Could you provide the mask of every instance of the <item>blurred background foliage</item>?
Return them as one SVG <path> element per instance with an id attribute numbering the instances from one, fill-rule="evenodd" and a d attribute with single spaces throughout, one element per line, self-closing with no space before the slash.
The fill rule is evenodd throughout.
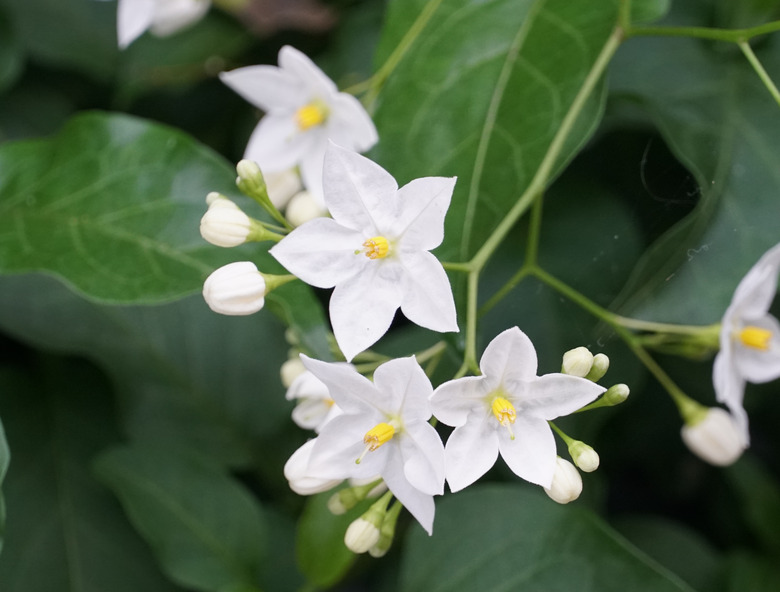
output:
<path id="1" fill-rule="evenodd" d="M 773 591 L 780 588 L 780 386 L 748 386 L 746 405 L 751 418 L 752 448 L 727 470 L 707 466 L 683 447 L 675 405 L 617 337 L 595 319 L 533 278 L 520 283 L 480 319 L 479 350 L 502 329 L 516 324 L 531 336 L 539 352 L 540 372 L 558 371 L 562 352 L 582 344 L 610 355 L 608 381 L 629 383 L 633 393 L 624 405 L 561 421 L 569 433 L 592 444 L 602 457 L 599 471 L 584 476 L 585 492 L 570 508 L 556 505 L 498 464 L 478 486 L 438 500 L 432 539 L 406 516 L 390 555 L 381 560 L 354 556 L 342 545 L 343 531 L 361 508 L 336 518 L 326 510 L 327 493 L 306 500 L 290 492 L 282 474 L 283 462 L 308 436 L 291 422 L 277 370 L 288 355 L 291 326 L 296 346 L 328 359 L 325 296 L 293 284 L 269 296 L 268 311 L 241 319 L 211 314 L 198 293 L 203 278 L 217 266 L 244 257 L 276 270 L 262 245 L 222 251 L 203 242 L 197 230 L 207 191 L 218 190 L 251 208 L 234 187 L 233 169 L 260 114 L 217 80 L 220 70 L 275 61 L 279 48 L 288 43 L 306 52 L 343 88 L 367 79 L 388 57 L 427 2 L 420 0 L 254 0 L 242 11 L 213 10 L 195 27 L 165 39 L 145 35 L 121 53 L 115 45 L 115 2 L 91 0 L 0 0 L 0 546 L 0 588 L 3 592 L 181 590 L 228 592 L 307 590 L 632 590 Z M 545 198 L 539 263 L 602 306 L 646 320 L 703 324 L 718 322 L 740 277 L 780 236 L 780 111 L 735 46 L 701 39 L 631 38 L 620 47 L 575 133 Z M 395 71 L 373 105 L 381 142 L 370 155 L 403 183 L 418 175 L 459 175 L 443 256 L 453 261 L 474 250 L 527 183 L 554 119 L 519 67 L 498 116 L 507 138 L 497 133 L 479 179 L 474 180 L 475 137 L 495 90 L 495 57 L 504 55 L 518 27 L 543 2 L 448 0 Z M 553 95 L 566 101 L 614 23 L 617 3 L 549 1 L 543 8 L 576 28 L 584 46 L 547 37 L 542 24 L 524 59 L 537 68 L 569 65 Z M 729 28 L 754 26 L 780 18 L 780 3 L 770 0 L 634 1 L 636 21 Z M 523 221 L 492 260 L 480 284 L 482 304 L 518 270 L 528 230 Z M 655 356 L 686 393 L 712 405 L 711 360 Z M 434 342 L 437 336 L 399 320 L 377 350 L 403 356 Z M 752 46 L 773 79 L 780 80 L 780 37 L 756 37 Z M 460 233 L 474 186 L 479 214 L 470 244 Z M 439 367 L 433 381 L 449 379 L 460 361 L 453 352 Z M 465 67 L 484 51 L 485 65 Z"/>

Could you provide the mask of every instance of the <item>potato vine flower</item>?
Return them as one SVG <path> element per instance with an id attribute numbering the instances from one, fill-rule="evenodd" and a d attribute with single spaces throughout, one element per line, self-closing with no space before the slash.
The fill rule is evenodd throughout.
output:
<path id="1" fill-rule="evenodd" d="M 455 182 L 454 178 L 429 177 L 414 180 L 399 190 L 393 177 L 375 163 L 355 153 L 331 144 L 325 158 L 324 183 L 326 204 L 334 218 L 317 218 L 298 227 L 271 249 L 270 253 L 292 273 L 305 282 L 320 288 L 335 288 L 330 301 L 330 316 L 336 340 L 348 361 L 380 339 L 388 329 L 398 307 L 411 322 L 439 332 L 458 331 L 454 301 L 448 278 L 441 264 L 429 251 L 439 245 L 443 239 L 443 224 Z"/>
<path id="2" fill-rule="evenodd" d="M 557 373 L 536 377 L 537 363 L 536 352 L 529 338 L 516 326 L 499 334 L 486 348 L 480 361 L 481 376 L 460 378 L 443 384 L 436 389 L 431 399 L 434 415 L 444 423 L 455 427 L 446 444 L 446 478 L 453 492 L 461 490 L 474 482 L 491 468 L 500 453 L 511 470 L 520 477 L 548 489 L 552 486 L 557 460 L 555 440 L 548 421 L 573 412 L 597 398 L 606 389 L 586 379 Z"/>
<path id="3" fill-rule="evenodd" d="M 738 425 L 745 447 L 749 443 L 748 420 L 743 404 L 745 382 L 764 383 L 780 377 L 780 324 L 777 319 L 768 313 L 776 292 L 780 267 L 780 243 L 765 253 L 740 282 L 723 317 L 720 334 L 720 350 L 713 365 L 713 382 L 717 400 L 728 407 Z"/>
<path id="4" fill-rule="evenodd" d="M 277 172 L 299 165 L 305 187 L 322 199 L 322 180 L 323 160 L 329 140 L 352 150 L 360 152 L 366 151 L 377 142 L 378 136 L 371 118 L 357 99 L 346 93 L 339 92 L 335 84 L 304 53 L 285 45 L 278 54 L 279 67 L 266 65 L 250 66 L 222 73 L 220 77 L 223 82 L 249 102 L 263 110 L 265 114 L 253 132 L 246 148 L 244 158 L 256 161 L 264 172 Z"/>
<path id="5" fill-rule="evenodd" d="M 208 12 L 211 4 L 210 0 L 119 0 L 117 10 L 117 23 L 118 45 L 123 50 L 147 30 L 157 36 L 168 36 L 197 22 Z"/>
<path id="6" fill-rule="evenodd" d="M 295 379 L 287 390 L 286 399 L 298 401 L 292 413 L 292 420 L 300 427 L 306 429 L 311 429 L 317 432 L 331 419 L 342 412 L 331 397 L 327 386 L 312 373 L 306 370 Z M 345 366 L 352 368 L 352 365 L 345 364 Z"/>
<path id="7" fill-rule="evenodd" d="M 303 472 L 308 479 L 323 481 L 347 478 L 382 478 L 391 492 L 431 534 L 435 509 L 432 495 L 442 495 L 444 480 L 444 448 L 436 430 L 427 422 L 431 416 L 429 397 L 433 390 L 429 380 L 413 357 L 392 360 L 376 368 L 373 383 L 347 365 L 321 362 L 302 355 L 302 359 L 307 368 L 324 383 L 343 412 L 325 424 L 311 446 L 308 465 Z"/>

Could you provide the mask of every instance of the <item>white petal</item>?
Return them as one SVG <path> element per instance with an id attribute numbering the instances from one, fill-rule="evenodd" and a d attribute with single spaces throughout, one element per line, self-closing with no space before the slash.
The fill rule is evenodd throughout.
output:
<path id="1" fill-rule="evenodd" d="M 331 143 L 325 154 L 323 174 L 323 186 L 326 204 L 334 219 L 343 225 L 363 232 L 368 236 L 381 234 L 382 220 L 375 219 L 375 211 L 380 210 L 383 202 L 396 198 L 397 185 L 393 177 L 377 164 L 362 156 Z"/>
<path id="2" fill-rule="evenodd" d="M 456 178 L 427 177 L 413 180 L 398 191 L 397 198 L 393 203 L 395 220 L 392 233 L 400 238 L 404 246 L 425 250 L 430 250 L 441 244 L 444 234 L 444 220 L 451 200 Z"/>
<path id="3" fill-rule="evenodd" d="M 424 493 L 413 486 L 407 479 L 403 470 L 403 465 L 399 450 L 394 446 L 392 457 L 388 461 L 382 476 L 391 492 L 418 521 L 428 534 L 432 533 L 435 508 L 432 495 Z"/>
<path id="4" fill-rule="evenodd" d="M 318 218 L 308 222 L 297 228 L 273 247 L 269 251 L 286 269 L 308 284 L 322 288 L 330 288 L 349 279 L 375 263 L 360 253 L 356 255 L 355 250 L 362 249 L 363 236 L 343 227 L 333 220 L 326 218 Z"/>
<path id="5" fill-rule="evenodd" d="M 327 76 L 314 63 L 310 58 L 298 50 L 291 46 L 283 46 L 279 52 L 278 61 L 280 67 L 285 72 L 290 74 L 304 85 L 310 93 L 322 95 L 318 97 L 323 100 L 327 100 L 333 94 L 337 93 L 337 88 L 334 82 Z"/>
<path id="6" fill-rule="evenodd" d="M 211 4 L 209 0 L 167 0 L 162 2 L 157 2 L 153 21 L 150 29 L 153 34 L 160 36 L 168 36 L 193 24 L 202 18 L 208 11 Z"/>
<path id="7" fill-rule="evenodd" d="M 374 146 L 378 140 L 378 135 L 374 123 L 360 102 L 354 96 L 344 93 L 340 93 L 332 99 L 330 104 L 331 112 L 326 124 L 328 136 L 334 143 L 347 149 L 362 153 Z"/>
<path id="8" fill-rule="evenodd" d="M 154 14 L 155 8 L 155 4 L 154 0 L 119 0 L 117 11 L 117 26 L 118 44 L 120 48 L 124 49 L 150 27 Z"/>
<path id="9" fill-rule="evenodd" d="M 298 164 L 311 149 L 312 139 L 310 135 L 299 131 L 292 117 L 281 115 L 269 114 L 262 118 L 251 135 L 244 153 L 244 158 L 256 162 L 263 171 L 276 172 L 289 169 Z"/>
<path id="10" fill-rule="evenodd" d="M 485 409 L 484 399 L 490 387 L 483 376 L 470 376 L 446 382 L 439 386 L 431 396 L 431 405 L 434 416 L 440 421 L 451 426 L 460 426 L 466 423 L 469 413 L 476 409 Z"/>
<path id="11" fill-rule="evenodd" d="M 331 397 L 346 414 L 369 415 L 373 417 L 379 417 L 380 409 L 377 402 L 384 402 L 384 397 L 371 381 L 357 372 L 351 365 L 342 363 L 329 363 L 311 358 L 301 353 L 301 359 L 308 370 L 325 385 Z M 370 425 L 368 429 L 374 426 Z"/>
<path id="12" fill-rule="evenodd" d="M 417 420 L 426 421 L 431 417 L 431 410 L 429 398 L 433 391 L 430 381 L 414 357 L 407 357 L 388 361 L 377 368 L 373 377 L 374 385 L 386 398 L 387 413 L 400 414 L 404 422 Z"/>
<path id="13" fill-rule="evenodd" d="M 437 258 L 426 251 L 420 251 L 413 253 L 402 253 L 400 257 L 406 272 L 403 278 L 403 299 L 401 303 L 402 312 L 408 319 L 421 326 L 439 332 L 455 332 L 459 331 L 454 300 L 450 283 L 446 273 Z"/>
<path id="14" fill-rule="evenodd" d="M 307 472 L 310 476 L 320 478 L 356 478 L 370 477 L 381 473 L 387 461 L 388 447 L 383 445 L 376 450 L 365 455 L 360 463 L 356 463 L 363 453 L 366 446 L 363 441 L 365 434 L 375 426 L 380 418 L 370 414 L 352 415 L 342 414 L 324 425 L 312 450 Z"/>
<path id="15" fill-rule="evenodd" d="M 778 279 L 778 269 L 780 269 L 780 243 L 766 252 L 748 272 L 742 280 L 735 291 L 730 308 L 739 309 L 739 316 L 758 317 L 766 313 L 771 304 L 777 289 Z"/>
<path id="16" fill-rule="evenodd" d="M 315 444 L 316 438 L 308 441 L 293 453 L 284 466 L 284 474 L 289 483 L 291 489 L 300 495 L 311 495 L 329 490 L 340 483 L 342 479 L 326 479 L 313 477 L 308 474 L 308 466 L 312 450 Z"/>
<path id="17" fill-rule="evenodd" d="M 557 456 L 554 437 L 548 424 L 545 420 L 524 416 L 518 416 L 513 426 L 514 440 L 511 439 L 508 430 L 502 428 L 498 430 L 498 446 L 504 461 L 515 474 L 528 481 L 546 488 L 550 488 L 555 470 Z"/>
<path id="18" fill-rule="evenodd" d="M 733 345 L 734 364 L 743 378 L 752 383 L 765 383 L 780 377 L 780 323 L 770 315 L 766 315 L 762 318 L 750 321 L 746 319 L 746 324 L 769 330 L 772 336 L 770 340 L 769 347 L 766 351 L 745 346 L 738 342 Z"/>
<path id="19" fill-rule="evenodd" d="M 403 467 L 405 477 L 416 488 L 425 493 L 432 495 L 442 495 L 445 476 L 445 457 L 444 448 L 441 439 L 435 429 L 425 421 L 420 421 L 405 425 L 405 433 L 399 437 L 399 444 L 404 462 Z"/>
<path id="20" fill-rule="evenodd" d="M 513 327 L 504 331 L 493 339 L 484 351 L 480 361 L 480 369 L 492 384 L 499 385 L 509 380 L 518 381 L 527 381 L 536 377 L 537 359 L 535 349 L 530 339 L 518 327 Z"/>
<path id="21" fill-rule="evenodd" d="M 275 111 L 282 115 L 292 115 L 295 110 L 307 102 L 308 98 L 305 94 L 305 87 L 294 77 L 274 66 L 260 65 L 240 68 L 231 71 L 219 73 L 220 80 L 247 101 L 266 112 Z"/>
<path id="22" fill-rule="evenodd" d="M 322 130 L 311 129 L 307 133 L 311 135 L 307 140 L 309 143 L 307 150 L 302 156 L 300 162 L 301 177 L 304 185 L 311 193 L 323 209 L 326 209 L 323 186 L 323 178 L 324 158 L 327 147 L 327 137 L 323 135 Z"/>
<path id="23" fill-rule="evenodd" d="M 482 410 L 478 410 L 469 415 L 468 421 L 463 425 L 457 428 L 451 433 L 445 446 L 446 470 L 446 479 L 449 484 L 451 491 L 456 492 L 472 484 L 483 475 L 495 464 L 499 450 L 498 435 L 495 427 L 488 422 L 486 413 Z"/>
<path id="24" fill-rule="evenodd" d="M 371 264 L 364 267 L 359 274 L 337 285 L 330 299 L 330 317 L 336 341 L 348 361 L 378 341 L 388 330 L 402 299 L 400 266 L 386 260 L 370 261 Z"/>
<path id="25" fill-rule="evenodd" d="M 596 399 L 601 393 L 605 392 L 605 388 L 587 379 L 557 373 L 553 373 L 535 379 L 526 383 L 520 383 L 522 392 L 518 394 L 517 400 L 510 398 L 518 407 L 518 413 L 527 413 L 539 418 L 550 420 L 572 413 Z M 510 394 L 515 394 L 514 385 L 507 381 L 506 386 Z"/>

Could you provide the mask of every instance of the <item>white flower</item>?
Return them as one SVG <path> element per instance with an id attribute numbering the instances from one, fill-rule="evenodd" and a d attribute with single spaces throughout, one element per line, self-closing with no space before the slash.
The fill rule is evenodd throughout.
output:
<path id="1" fill-rule="evenodd" d="M 546 494 L 552 499 L 560 504 L 566 504 L 577 499 L 581 494 L 583 487 L 582 478 L 573 464 L 557 456 L 554 475 L 551 486 L 544 489 Z"/>
<path id="2" fill-rule="evenodd" d="M 123 49 L 130 45 L 133 41 L 149 29 L 155 36 L 168 36 L 197 22 L 209 11 L 211 0 L 119 0 L 117 11 L 117 30 L 119 47 Z"/>
<path id="3" fill-rule="evenodd" d="M 316 218 L 327 216 L 328 212 L 324 205 L 309 191 L 304 190 L 295 194 L 288 202 L 285 214 L 289 222 L 294 226 L 300 226 L 309 221 Z"/>
<path id="4" fill-rule="evenodd" d="M 248 315 L 258 311 L 263 308 L 266 291 L 266 283 L 263 276 L 252 262 L 243 261 L 231 263 L 215 270 L 206 280 L 203 287 L 203 297 L 211 309 L 215 312 L 226 315 Z"/>
<path id="5" fill-rule="evenodd" d="M 243 244 L 249 236 L 252 229 L 251 219 L 232 201 L 212 191 L 207 197 L 208 209 L 202 218 L 200 224 L 200 233 L 205 240 L 214 245 L 224 247 L 233 247 Z"/>
<path id="6" fill-rule="evenodd" d="M 715 360 L 713 370 L 713 382 L 717 400 L 728 407 L 739 427 L 744 447 L 749 444 L 748 420 L 743 405 L 743 399 L 745 382 L 764 383 L 780 377 L 780 322 L 768 313 L 776 292 L 780 265 L 780 243 L 764 254 L 741 281 L 723 318 L 720 334 L 720 350 Z"/>
<path id="7" fill-rule="evenodd" d="M 486 348 L 480 362 L 481 376 L 460 378 L 443 384 L 437 388 L 431 399 L 434 415 L 444 423 L 455 427 L 446 444 L 447 480 L 453 492 L 469 486 L 490 469 L 500 454 L 513 472 L 522 478 L 547 488 L 551 486 L 556 468 L 556 445 L 548 420 L 571 413 L 597 398 L 606 389 L 586 379 L 557 373 L 536 377 L 537 357 L 530 339 L 515 326 L 498 335 Z"/>
<path id="8" fill-rule="evenodd" d="M 358 100 L 349 94 L 339 92 L 335 84 L 304 53 L 285 45 L 278 54 L 279 67 L 263 65 L 240 68 L 220 75 L 221 80 L 248 101 L 266 112 L 252 134 L 245 152 L 245 158 L 256 161 L 264 172 L 277 172 L 299 165 L 305 188 L 322 197 L 322 173 L 323 159 L 329 140 L 347 148 L 360 152 L 366 151 L 377 142 L 378 136 L 372 120 Z"/>
<path id="9" fill-rule="evenodd" d="M 312 495 L 323 492 L 328 491 L 340 483 L 343 479 L 320 478 L 311 476 L 307 472 L 312 450 L 315 444 L 315 438 L 308 441 L 294 452 L 284 466 L 284 474 L 292 490 L 300 495 Z"/>
<path id="10" fill-rule="evenodd" d="M 746 445 L 743 439 L 741 428 L 728 412 L 718 407 L 704 408 L 703 412 L 682 427 L 681 434 L 683 441 L 692 452 L 710 464 L 718 466 L 727 466 L 735 462 L 741 455 Z"/>
<path id="11" fill-rule="evenodd" d="M 293 421 L 301 428 L 314 430 L 318 432 L 323 425 L 342 412 L 331 397 L 327 386 L 307 369 L 294 380 L 287 391 L 286 396 L 287 400 L 297 400 L 298 402 L 292 413 Z M 344 365 L 352 368 L 351 364 Z"/>
<path id="12" fill-rule="evenodd" d="M 454 178 L 429 177 L 414 180 L 399 190 L 393 177 L 375 163 L 353 152 L 331 144 L 326 156 L 324 174 L 326 204 L 334 219 L 318 218 L 297 228 L 271 249 L 270 253 L 292 273 L 307 283 L 322 288 L 336 287 L 330 301 L 330 316 L 336 340 L 348 360 L 374 343 L 387 331 L 399 306 L 407 318 L 421 326 L 441 332 L 458 330 L 453 296 L 447 275 L 438 260 L 429 252 L 443 241 L 443 224 L 455 182 Z"/>
<path id="13" fill-rule="evenodd" d="M 376 368 L 373 383 L 344 364 L 330 364 L 302 356 L 304 363 L 310 371 L 326 384 L 332 396 L 343 412 L 324 425 L 314 443 L 306 475 L 322 479 L 359 478 L 382 478 L 391 492 L 410 512 L 430 535 L 432 528 L 435 508 L 432 496 L 443 494 L 444 472 L 444 450 L 440 437 L 428 421 L 431 415 L 429 397 L 433 389 L 427 377 L 413 357 L 392 360 Z"/>

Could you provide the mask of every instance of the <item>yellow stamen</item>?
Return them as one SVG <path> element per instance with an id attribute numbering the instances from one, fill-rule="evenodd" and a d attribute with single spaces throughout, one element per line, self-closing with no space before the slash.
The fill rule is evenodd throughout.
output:
<path id="1" fill-rule="evenodd" d="M 390 245 L 387 239 L 382 236 L 376 236 L 365 241 L 362 246 L 365 248 L 365 255 L 371 260 L 385 258 L 388 254 L 390 250 Z"/>
<path id="2" fill-rule="evenodd" d="M 295 117 L 298 127 L 301 131 L 305 131 L 311 128 L 323 124 L 327 117 L 327 110 L 321 102 L 313 102 L 299 108 L 295 113 Z"/>
<path id="3" fill-rule="evenodd" d="M 769 349 L 769 344 L 772 334 L 769 330 L 753 326 L 747 326 L 741 330 L 738 336 L 743 345 L 755 349 L 766 351 Z"/>
<path id="4" fill-rule="evenodd" d="M 375 450 L 394 437 L 395 428 L 389 423 L 382 422 L 375 426 L 365 434 L 363 441 L 366 445 L 366 447 L 361 455 L 355 462 L 359 464 L 368 452 Z"/>
<path id="5" fill-rule="evenodd" d="M 493 399 L 491 407 L 494 415 L 501 425 L 509 430 L 510 437 L 513 441 L 515 437 L 511 427 L 511 425 L 515 423 L 516 417 L 516 411 L 512 403 L 505 398 L 500 396 L 498 396 Z"/>

